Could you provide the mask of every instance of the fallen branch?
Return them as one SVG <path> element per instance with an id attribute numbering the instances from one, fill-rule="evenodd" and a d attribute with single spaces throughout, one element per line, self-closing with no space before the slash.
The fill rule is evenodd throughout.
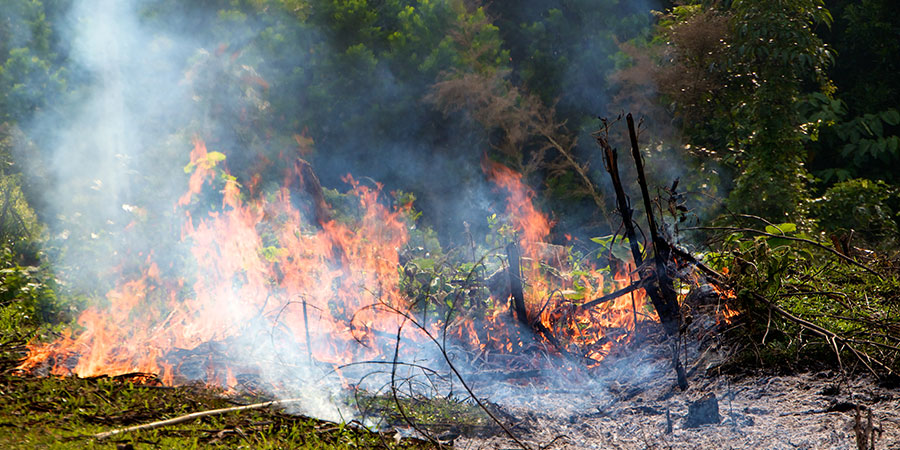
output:
<path id="1" fill-rule="evenodd" d="M 97 439 L 105 439 L 115 435 L 137 431 L 143 431 L 187 422 L 204 417 L 241 411 L 261 409 L 301 402 L 307 399 L 296 398 L 288 399 L 271 401 L 248 405 L 196 412 L 170 419 L 158 421 L 146 424 L 116 429 L 96 434 L 93 437 Z"/>
<path id="2" fill-rule="evenodd" d="M 750 294 L 756 299 L 764 303 L 773 311 L 802 327 L 820 336 L 832 345 L 839 360 L 840 360 L 839 351 L 837 347 L 838 342 L 846 346 L 863 365 L 877 378 L 881 378 L 878 372 L 873 369 L 868 361 L 874 362 L 879 366 L 886 370 L 889 374 L 893 375 L 894 373 L 888 365 L 877 359 L 873 358 L 867 353 L 858 351 L 852 344 L 861 343 L 855 340 L 846 338 L 828 329 L 796 316 L 782 308 L 764 296 L 754 292 Z"/>

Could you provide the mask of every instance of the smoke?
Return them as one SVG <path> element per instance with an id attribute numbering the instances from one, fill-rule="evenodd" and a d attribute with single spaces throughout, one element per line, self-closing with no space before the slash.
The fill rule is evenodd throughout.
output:
<path id="1" fill-rule="evenodd" d="M 444 116 L 421 100 L 448 64 L 423 70 L 429 58 L 412 59 L 420 68 L 376 61 L 390 58 L 323 31 L 321 23 L 299 23 L 286 12 L 259 12 L 259 16 L 144 0 L 75 0 L 59 32 L 70 45 L 67 59 L 72 86 L 69 94 L 25 126 L 42 152 L 28 155 L 31 147 L 20 147 L 20 158 L 47 178 L 39 181 L 43 201 L 62 273 L 73 287 L 101 297 L 152 258 L 168 276 L 194 270 L 189 249 L 179 243 L 184 220 L 174 206 L 188 185 L 185 170 L 192 137 L 198 136 L 227 156 L 225 164 L 239 183 L 249 187 L 252 173 L 268 176 L 262 184 L 280 182 L 283 172 L 277 161 L 299 156 L 310 158 L 325 187 L 344 187 L 339 178 L 348 173 L 386 183 L 388 188 L 415 192 L 427 209 L 424 217 L 445 236 L 460 234 L 464 222 L 474 225 L 477 235 L 499 196 L 481 174 L 480 161 L 491 141 L 490 133 L 462 115 Z M 555 41 L 554 57 L 541 61 L 554 66 L 539 67 L 561 90 L 537 93 L 559 99 L 560 113 L 573 120 L 569 126 L 584 134 L 610 99 L 605 78 L 615 66 L 611 26 L 646 9 L 620 9 L 619 5 L 591 10 L 593 2 L 583 2 L 560 17 L 546 15 L 551 8 L 534 1 L 527 10 L 532 24 L 550 17 L 558 22 L 542 28 Z M 272 330 L 271 322 L 244 322 L 234 356 L 241 365 L 256 366 L 267 384 L 281 386 L 283 397 L 309 396 L 302 412 L 333 419 L 347 416 L 335 400 L 342 390 L 340 382 L 312 364 L 306 350 L 288 347 Z M 241 309 L 240 285 L 216 301 L 226 322 L 237 322 L 253 313 Z M 512 35 L 512 55 L 528 55 L 543 37 Z M 293 135 L 303 135 L 315 141 L 314 153 L 299 151 Z M 541 76 L 521 80 L 533 91 L 541 91 Z M 221 201 L 221 192 L 203 196 L 204 205 Z M 423 351 L 425 360 L 440 360 L 430 350 Z M 432 38 L 436 48 L 446 41 L 442 35 Z M 576 18 L 578 11 L 591 11 L 591 16 Z"/>

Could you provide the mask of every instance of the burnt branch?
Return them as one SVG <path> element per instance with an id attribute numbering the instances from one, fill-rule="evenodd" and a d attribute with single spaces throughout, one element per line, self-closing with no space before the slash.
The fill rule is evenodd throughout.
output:
<path id="1" fill-rule="evenodd" d="M 651 283 L 653 279 L 647 278 L 642 278 L 628 286 L 627 286 L 616 291 L 593 300 L 579 306 L 579 309 L 586 310 L 606 302 L 614 300 L 639 289 L 645 288 L 647 284 Z"/>
<path id="2" fill-rule="evenodd" d="M 521 277 L 520 254 L 517 242 L 512 242 L 506 247 L 509 265 L 508 270 L 508 274 L 510 286 L 510 292 L 513 302 L 515 315 L 519 322 L 527 326 L 529 325 L 529 320 L 527 316 L 527 310 L 525 305 L 523 288 Z"/>
<path id="3" fill-rule="evenodd" d="M 630 112 L 626 117 L 631 146 L 632 154 L 636 166 L 638 182 L 640 187 L 650 230 L 651 238 L 653 245 L 657 281 L 654 286 L 658 289 L 657 298 L 653 300 L 661 321 L 669 334 L 673 334 L 679 329 L 681 320 L 677 299 L 672 280 L 669 276 L 666 267 L 667 261 L 669 260 L 668 243 L 661 237 L 654 217 L 652 204 L 645 175 L 642 158 L 639 149 L 635 124 Z"/>

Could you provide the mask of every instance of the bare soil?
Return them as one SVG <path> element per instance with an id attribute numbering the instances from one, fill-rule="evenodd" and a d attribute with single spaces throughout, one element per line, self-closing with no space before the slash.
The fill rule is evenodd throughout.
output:
<path id="1" fill-rule="evenodd" d="M 868 375 L 847 376 L 831 370 L 787 375 L 772 375 L 751 368 L 741 375 L 720 375 L 715 369 L 722 358 L 710 339 L 694 339 L 682 348 L 690 383 L 686 392 L 677 388 L 670 357 L 672 349 L 660 339 L 640 344 L 641 350 L 590 374 L 587 381 L 582 374 L 522 387 L 483 387 L 479 393 L 501 405 L 514 420 L 512 424 L 517 437 L 533 448 L 574 449 L 794 449 L 817 450 L 900 449 L 900 390 Z M 505 435 L 460 437 L 454 443 L 457 449 L 510 449 L 518 447 Z M 711 422 L 692 427 L 689 404 L 709 397 L 715 395 L 712 405 L 718 407 L 718 417 L 706 417 Z M 871 410 L 875 447 L 858 447 L 856 425 L 857 409 L 864 429 Z"/>

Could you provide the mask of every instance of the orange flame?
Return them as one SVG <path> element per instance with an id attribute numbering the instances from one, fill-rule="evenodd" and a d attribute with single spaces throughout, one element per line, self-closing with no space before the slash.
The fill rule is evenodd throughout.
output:
<path id="1" fill-rule="evenodd" d="M 178 199 L 177 207 L 186 212 L 181 237 L 190 253 L 186 268 L 159 267 L 153 255 L 146 257 L 142 274 L 124 280 L 106 296 L 107 304 L 86 309 L 78 318 L 81 333 L 68 332 L 54 342 L 30 345 L 30 352 L 19 368 L 26 371 L 49 366 L 51 374 L 80 376 L 115 375 L 138 372 L 158 374 L 165 384 L 176 383 L 183 361 L 166 359 L 173 352 L 240 337 L 251 342 L 269 340 L 278 332 L 280 349 L 306 349 L 309 358 L 336 365 L 392 355 L 396 334 L 412 305 L 401 291 L 400 255 L 409 238 L 408 205 L 390 209 L 378 201 L 382 186 L 366 187 L 349 176 L 345 178 L 360 214 L 357 218 L 311 223 L 292 202 L 292 191 L 284 187 L 273 196 L 245 199 L 240 185 L 217 165 L 203 142 L 197 140 L 191 153 L 191 173 L 187 192 Z M 527 307 L 534 320 L 553 332 L 563 350 L 584 356 L 592 366 L 604 358 L 616 344 L 629 340 L 637 321 L 655 318 L 644 312 L 645 297 L 642 290 L 584 311 L 579 304 L 631 283 L 628 273 L 609 277 L 595 267 L 574 271 L 566 248 L 545 243 L 553 223 L 532 204 L 536 193 L 523 183 L 521 175 L 500 164 L 485 162 L 485 170 L 491 179 L 508 193 L 507 212 L 511 226 L 519 232 Z M 490 309 L 476 318 L 475 313 L 456 318 L 448 329 L 488 359 L 495 354 L 512 354 L 537 344 L 552 352 L 547 339 L 525 338 L 506 312 L 507 298 L 494 298 Z M 232 388 L 236 382 L 233 369 L 210 359 L 206 371 L 206 382 Z M 220 206 L 197 219 L 190 214 L 210 185 L 219 187 Z M 405 346 L 424 339 L 411 327 L 405 327 L 401 351 L 411 354 L 416 350 Z M 430 325 L 435 332 L 445 324 L 438 322 Z M 289 178 L 302 176 L 297 166 Z"/>
<path id="2" fill-rule="evenodd" d="M 522 253 L 522 273 L 528 287 L 525 297 L 527 309 L 532 314 L 539 312 L 538 319 L 545 329 L 555 331 L 562 344 L 573 347 L 588 360 L 588 366 L 595 365 L 606 356 L 616 343 L 627 342 L 636 327 L 636 321 L 656 318 L 643 312 L 646 294 L 642 290 L 586 310 L 578 308 L 579 304 L 631 284 L 629 274 L 617 273 L 609 281 L 602 271 L 593 266 L 577 272 L 571 270 L 565 248 L 544 243 L 549 235 L 553 224 L 533 206 L 534 191 L 524 184 L 521 175 L 502 165 L 491 161 L 483 161 L 483 167 L 492 181 L 508 192 L 507 211 L 512 227 L 520 233 Z M 578 302 L 568 299 L 565 294 L 573 292 L 576 285 L 580 290 Z M 542 268 L 542 262 L 556 269 L 556 273 L 550 274 Z"/>

